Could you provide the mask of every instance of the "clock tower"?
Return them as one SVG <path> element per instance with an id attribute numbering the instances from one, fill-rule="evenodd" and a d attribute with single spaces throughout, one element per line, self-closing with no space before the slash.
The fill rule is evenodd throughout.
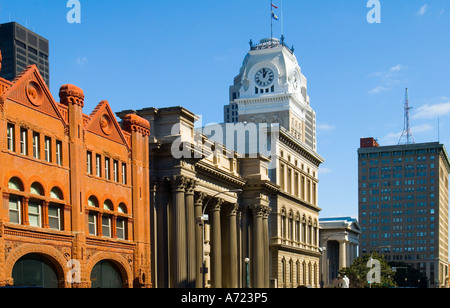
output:
<path id="1" fill-rule="evenodd" d="M 316 140 L 316 118 L 315 113 L 311 107 L 307 93 L 307 80 L 303 74 L 295 56 L 293 48 L 287 47 L 282 36 L 281 41 L 275 38 L 263 39 L 258 45 L 250 41 L 250 50 L 244 59 L 240 72 L 234 79 L 234 83 L 230 88 L 230 103 L 225 108 L 225 123 L 245 122 L 252 123 L 278 123 L 293 135 L 292 136 L 309 147 L 313 151 L 317 151 Z"/>
<path id="2" fill-rule="evenodd" d="M 289 287 L 306 286 L 319 287 L 320 252 L 318 239 L 319 231 L 319 214 L 318 189 L 319 179 L 318 168 L 325 160 L 317 153 L 316 136 L 316 116 L 307 94 L 307 82 L 295 57 L 293 48 L 286 47 L 283 36 L 281 40 L 273 38 L 261 40 L 257 45 L 250 42 L 250 50 L 244 59 L 242 66 L 231 87 L 229 103 L 224 109 L 227 126 L 244 128 L 251 123 L 272 124 L 267 132 L 271 147 L 269 178 L 272 183 L 276 184 L 277 190 L 269 199 L 271 212 L 269 219 L 271 226 L 268 232 L 269 241 L 270 287 Z M 244 139 L 249 144 L 255 141 L 244 132 L 237 135 L 239 140 Z M 280 134 L 273 135 L 272 127 Z"/>

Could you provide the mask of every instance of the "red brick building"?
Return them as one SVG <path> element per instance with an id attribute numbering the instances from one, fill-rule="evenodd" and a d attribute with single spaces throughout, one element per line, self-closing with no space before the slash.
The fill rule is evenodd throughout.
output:
<path id="1" fill-rule="evenodd" d="M 125 116 L 120 127 L 107 101 L 100 102 L 90 115 L 83 113 L 84 95 L 82 90 L 72 85 L 63 85 L 59 92 L 60 102 L 55 101 L 35 65 L 29 67 L 12 82 L 0 78 L 0 192 L 3 200 L 0 206 L 0 286 L 20 285 L 48 287 L 82 288 L 89 287 L 151 287 L 149 211 L 149 166 L 148 139 L 150 127 L 149 122 L 136 115 Z"/>

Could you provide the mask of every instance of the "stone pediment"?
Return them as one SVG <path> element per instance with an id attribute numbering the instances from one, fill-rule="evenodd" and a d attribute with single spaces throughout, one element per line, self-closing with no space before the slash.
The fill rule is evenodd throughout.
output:
<path id="1" fill-rule="evenodd" d="M 101 101 L 93 111 L 89 117 L 90 118 L 87 122 L 85 126 L 86 131 L 90 132 L 108 139 L 122 144 L 127 145 L 127 147 L 130 147 L 118 122 L 108 102 L 106 101 Z"/>
<path id="2" fill-rule="evenodd" d="M 45 114 L 51 117 L 59 119 L 66 125 L 68 125 L 61 114 L 57 104 L 50 92 L 46 84 L 35 65 L 30 65 L 18 76 L 13 80 L 12 85 L 0 98 L 0 102 L 3 104 L 7 99 L 11 100 L 17 103 Z"/>

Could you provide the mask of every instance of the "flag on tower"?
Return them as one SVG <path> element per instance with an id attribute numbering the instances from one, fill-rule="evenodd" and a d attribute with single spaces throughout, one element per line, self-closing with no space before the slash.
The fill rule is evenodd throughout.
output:
<path id="1" fill-rule="evenodd" d="M 271 14 L 273 19 L 278 20 L 279 20 L 278 16 L 274 13 L 273 8 L 278 9 L 278 7 L 272 3 L 272 0 L 271 2 L 271 9 L 272 7 Z"/>
<path id="2" fill-rule="evenodd" d="M 276 20 L 278 20 L 278 16 L 274 14 L 273 10 L 272 13 L 272 18 Z"/>

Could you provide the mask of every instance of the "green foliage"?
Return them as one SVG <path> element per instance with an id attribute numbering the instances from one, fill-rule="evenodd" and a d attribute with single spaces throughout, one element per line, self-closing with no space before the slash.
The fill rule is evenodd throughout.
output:
<path id="1" fill-rule="evenodd" d="M 378 254 L 374 252 L 373 254 L 366 254 L 363 256 L 355 259 L 350 267 L 346 267 L 341 269 L 339 272 L 342 278 L 345 274 L 350 280 L 350 288 L 385 288 L 396 287 L 396 284 L 394 280 L 395 273 L 386 261 L 383 256 Z M 367 280 L 367 275 L 370 269 L 367 265 L 371 257 L 380 261 L 381 271 L 381 283 L 373 283 L 370 285 Z"/>

